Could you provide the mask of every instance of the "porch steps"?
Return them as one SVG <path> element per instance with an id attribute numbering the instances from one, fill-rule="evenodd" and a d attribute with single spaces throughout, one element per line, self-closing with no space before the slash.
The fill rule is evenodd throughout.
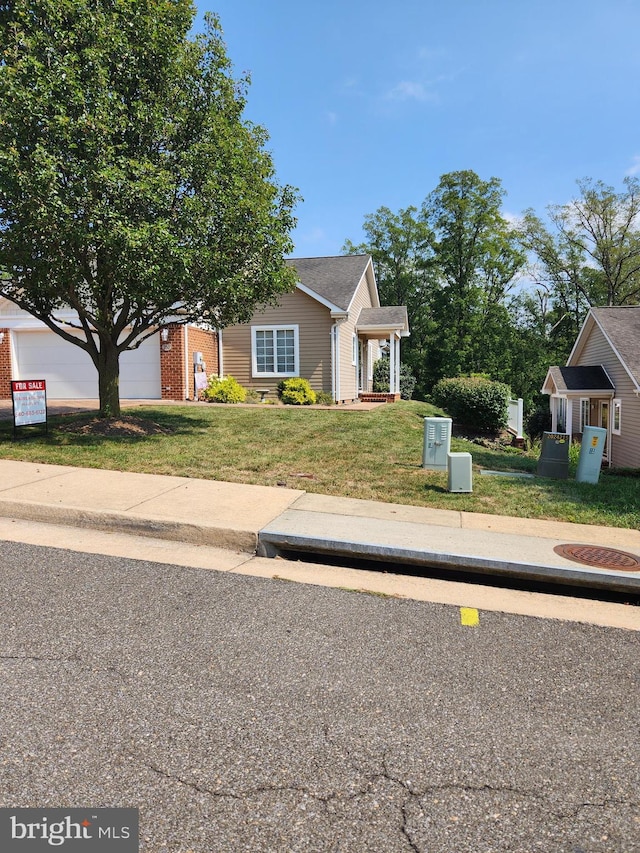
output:
<path id="1" fill-rule="evenodd" d="M 401 399 L 401 395 L 397 393 L 398 394 L 386 393 L 363 392 L 359 394 L 359 400 L 362 402 L 396 402 Z"/>

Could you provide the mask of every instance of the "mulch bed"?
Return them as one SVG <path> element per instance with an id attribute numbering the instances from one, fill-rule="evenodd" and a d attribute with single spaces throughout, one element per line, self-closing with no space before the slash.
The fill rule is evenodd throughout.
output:
<path id="1" fill-rule="evenodd" d="M 56 431 L 84 435 L 91 435 L 113 437 L 139 437 L 164 434 L 170 434 L 171 430 L 152 421 L 131 416 L 122 416 L 115 418 L 103 418 L 93 417 L 85 421 L 76 419 L 67 423 L 62 422 L 56 425 Z"/>

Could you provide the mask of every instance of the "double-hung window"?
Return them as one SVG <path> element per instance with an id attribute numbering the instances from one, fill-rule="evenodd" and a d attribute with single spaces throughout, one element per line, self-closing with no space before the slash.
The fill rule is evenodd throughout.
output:
<path id="1" fill-rule="evenodd" d="M 580 398 L 580 432 L 584 432 L 584 428 L 589 425 L 590 419 L 590 398 Z"/>
<path id="2" fill-rule="evenodd" d="M 299 371 L 298 326 L 252 326 L 252 368 L 254 377 L 299 376 Z"/>
<path id="3" fill-rule="evenodd" d="M 613 399 L 612 426 L 612 432 L 617 435 L 621 435 L 621 399 L 615 398 L 617 399 Z"/>

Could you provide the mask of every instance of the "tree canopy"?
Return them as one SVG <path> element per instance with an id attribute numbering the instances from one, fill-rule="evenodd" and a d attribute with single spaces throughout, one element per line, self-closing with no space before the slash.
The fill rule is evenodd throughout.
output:
<path id="1" fill-rule="evenodd" d="M 590 306 L 640 305 L 640 179 L 627 177 L 621 193 L 600 181 L 578 180 L 579 195 L 567 204 L 550 206 L 545 219 L 528 209 L 517 224 L 509 223 L 500 211 L 505 193 L 499 179 L 482 180 L 474 171 L 466 170 L 445 174 L 420 207 L 409 207 L 396 213 L 384 207 L 364 218 L 365 241 L 357 246 L 346 240 L 344 252 L 368 251 L 374 259 L 382 303 L 401 302 L 408 307 L 411 336 L 403 347 L 403 356 L 418 378 L 417 393 L 425 397 L 440 379 L 478 373 L 506 383 L 531 406 L 536 401 L 548 366 L 566 361 Z"/>
<path id="2" fill-rule="evenodd" d="M 53 331 L 87 351 L 98 370 L 101 414 L 118 414 L 119 353 L 136 347 L 166 321 L 207 323 L 217 327 L 248 320 L 256 303 L 267 302 L 295 286 L 294 274 L 283 261 L 289 255 L 297 194 L 293 187 L 277 185 L 272 158 L 266 150 L 267 132 L 243 118 L 249 79 L 234 78 L 217 17 L 208 16 L 203 34 L 190 36 L 195 13 L 189 0 L 16 0 L 3 6 L 0 16 L 0 247 L 0 293 L 44 322 Z M 77 312 L 77 322 L 65 322 L 57 315 L 67 306 Z"/>
<path id="3" fill-rule="evenodd" d="M 383 304 L 407 304 L 412 335 L 404 344 L 404 358 L 416 374 L 418 393 L 425 395 L 439 379 L 465 372 L 489 372 L 508 382 L 509 361 L 505 345 L 506 299 L 525 260 L 514 230 L 499 212 L 504 192 L 497 177 L 484 182 L 471 170 L 443 174 L 436 189 L 427 196 L 420 209 L 409 207 L 394 214 L 385 206 L 364 219 L 365 243 L 356 246 L 347 240 L 344 252 L 367 251 L 373 256 Z"/>
<path id="4" fill-rule="evenodd" d="M 640 183 L 637 178 L 627 177 L 624 182 L 625 190 L 619 193 L 602 182 L 585 179 L 577 182 L 581 194 L 567 204 L 551 206 L 548 210 L 549 227 L 532 209 L 525 212 L 521 230 L 524 245 L 533 253 L 537 263 L 533 270 L 534 281 L 549 295 L 556 323 L 565 318 L 568 338 L 575 337 L 589 307 L 640 304 Z"/>

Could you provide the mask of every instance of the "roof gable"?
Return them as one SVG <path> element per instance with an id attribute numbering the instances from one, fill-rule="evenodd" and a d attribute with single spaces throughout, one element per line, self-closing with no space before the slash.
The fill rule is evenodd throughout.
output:
<path id="1" fill-rule="evenodd" d="M 349 310 L 357 290 L 371 263 L 370 255 L 347 255 L 343 256 L 287 259 L 286 263 L 295 269 L 301 283 L 307 291 L 311 291 L 319 296 L 321 302 L 345 312 Z M 376 301 L 377 293 L 374 279 L 372 279 Z"/>
<path id="2" fill-rule="evenodd" d="M 591 309 L 592 315 L 623 365 L 637 386 L 640 386 L 640 306 L 619 306 L 621 307 L 599 308 Z"/>
<path id="3" fill-rule="evenodd" d="M 567 365 L 574 365 L 580 358 L 581 353 L 592 332 L 594 325 L 598 326 L 611 350 L 629 375 L 633 383 L 640 389 L 640 306 L 618 306 L 614 307 L 591 308 L 580 331 L 567 361 Z"/>

